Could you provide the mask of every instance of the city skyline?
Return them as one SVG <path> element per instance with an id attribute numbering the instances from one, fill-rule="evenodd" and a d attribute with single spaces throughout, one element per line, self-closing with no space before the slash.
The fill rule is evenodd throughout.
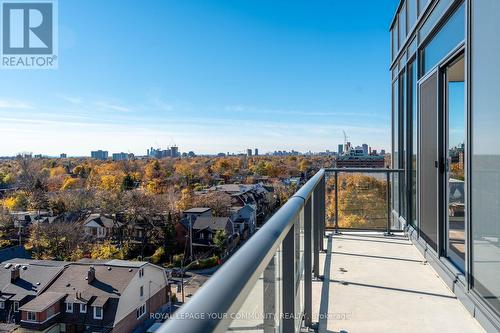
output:
<path id="1" fill-rule="evenodd" d="M 341 141 L 343 129 L 359 142 L 372 142 L 374 146 L 390 147 L 390 96 L 387 48 L 390 43 L 387 33 L 390 14 L 397 5 L 395 0 L 378 4 L 333 3 L 328 1 L 287 3 L 245 2 L 196 3 L 191 1 L 154 3 L 150 6 L 135 6 L 134 2 L 94 1 L 59 3 L 59 69 L 53 70 L 3 71 L 0 83 L 0 131 L 2 138 L 0 156 L 32 151 L 47 155 L 57 155 L 65 151 L 72 155 L 86 155 L 91 150 L 101 147 L 110 151 L 140 152 L 149 145 L 164 145 L 174 140 L 177 145 L 202 153 L 237 151 L 246 147 L 259 147 L 262 152 L 280 150 L 318 151 L 331 150 Z M 87 13 L 103 13 L 92 18 L 92 24 L 88 25 Z M 138 22 L 140 30 L 122 22 Z M 363 56 L 367 45 L 370 49 L 370 59 Z M 346 54 L 345 48 L 354 49 Z"/>

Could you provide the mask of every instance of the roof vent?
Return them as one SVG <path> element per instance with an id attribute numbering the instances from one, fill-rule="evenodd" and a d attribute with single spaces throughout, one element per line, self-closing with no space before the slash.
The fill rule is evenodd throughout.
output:
<path id="1" fill-rule="evenodd" d="M 5 270 L 6 269 L 8 269 L 13 265 L 11 263 L 8 263 L 4 265 Z"/>
<path id="2" fill-rule="evenodd" d="M 110 267 L 108 267 L 107 270 L 110 271 L 113 269 Z"/>
<path id="3" fill-rule="evenodd" d="M 132 272 L 132 268 L 128 268 L 130 269 L 127 271 Z"/>
<path id="4" fill-rule="evenodd" d="M 36 285 L 38 286 L 42 283 L 39 282 L 37 282 Z"/>
<path id="5" fill-rule="evenodd" d="M 29 267 L 26 266 L 22 266 L 22 269 L 25 270 Z"/>
<path id="6" fill-rule="evenodd" d="M 22 264 L 16 264 L 15 267 L 16 269 L 20 269 L 21 265 Z"/>

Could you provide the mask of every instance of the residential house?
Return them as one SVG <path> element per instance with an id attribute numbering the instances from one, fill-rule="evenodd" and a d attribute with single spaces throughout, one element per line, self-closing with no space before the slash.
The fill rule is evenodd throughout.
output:
<path id="1" fill-rule="evenodd" d="M 114 220 L 114 219 L 103 216 L 100 214 L 90 214 L 84 222 L 84 230 L 87 235 L 100 239 L 111 237 L 118 234 L 119 230 L 122 225 L 120 222 Z"/>
<path id="2" fill-rule="evenodd" d="M 178 245 L 183 249 L 186 241 L 186 238 L 189 234 L 189 228 L 193 225 L 195 220 L 200 216 L 206 216 L 208 217 L 213 215 L 212 209 L 205 207 L 195 207 L 197 208 L 192 208 L 183 212 L 183 217 L 182 215 L 181 223 L 177 223 L 175 227 L 176 231 L 176 241 Z"/>
<path id="3" fill-rule="evenodd" d="M 0 321 L 9 323 L 14 322 L 19 323 L 21 316 L 19 310 L 21 307 L 43 293 L 50 283 L 54 281 L 68 263 L 60 261 L 38 260 L 16 258 L 2 262 L 0 269 Z"/>
<path id="4" fill-rule="evenodd" d="M 232 214 L 231 219 L 234 225 L 235 231 L 239 233 L 243 239 L 247 239 L 249 236 L 255 232 L 256 226 L 257 221 L 256 210 L 252 205 L 246 205 L 243 207 L 233 207 L 231 210 Z"/>
<path id="5" fill-rule="evenodd" d="M 217 231 L 225 231 L 229 241 L 233 240 L 235 236 L 234 227 L 233 223 L 230 217 L 199 216 L 192 225 L 192 241 L 194 246 L 213 246 L 213 239 Z"/>
<path id="6" fill-rule="evenodd" d="M 162 268 L 146 262 L 134 262 L 119 260 L 71 263 L 44 293 L 19 308 L 22 318 L 20 332 L 118 332 L 122 333 L 131 332 L 147 318 L 147 314 L 157 311 L 167 302 L 167 276 Z"/>

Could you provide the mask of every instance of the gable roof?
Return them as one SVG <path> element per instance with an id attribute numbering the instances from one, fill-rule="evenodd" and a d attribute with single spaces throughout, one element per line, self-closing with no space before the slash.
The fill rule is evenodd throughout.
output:
<path id="1" fill-rule="evenodd" d="M 11 299 L 21 300 L 28 295 L 34 296 L 40 294 L 64 269 L 64 267 L 68 264 L 65 262 L 38 260 L 20 259 L 16 258 L 2 263 L 0 270 L 0 290 L 3 295 L 7 296 Z M 13 284 L 11 281 L 11 270 L 17 266 L 19 267 L 19 277 Z"/>
<path id="2" fill-rule="evenodd" d="M 211 208 L 205 207 L 195 207 L 197 208 L 192 208 L 185 211 L 183 212 L 186 214 L 199 214 L 204 213 L 211 210 Z"/>
<path id="3" fill-rule="evenodd" d="M 113 219 L 103 216 L 100 214 L 92 214 L 84 221 L 84 225 L 88 227 L 98 227 L 111 228 L 116 225 L 122 225 L 118 222 L 115 222 Z"/>
<path id="4" fill-rule="evenodd" d="M 86 324 L 110 327 L 114 326 L 121 295 L 130 283 L 133 278 L 138 271 L 140 266 L 111 265 L 112 260 L 105 263 L 71 263 L 52 285 L 46 291 L 67 294 L 66 302 L 83 303 L 89 306 L 96 306 L 103 307 L 103 319 L 99 320 L 93 319 L 92 311 L 88 311 L 83 319 Z M 89 284 L 87 278 L 90 267 L 94 267 L 95 271 L 95 279 Z"/>
<path id="5" fill-rule="evenodd" d="M 213 230 L 225 230 L 227 225 L 231 221 L 229 217 L 221 217 L 203 216 L 199 216 L 195 221 L 193 227 L 193 229 L 200 230 L 204 229 L 209 228 Z"/>

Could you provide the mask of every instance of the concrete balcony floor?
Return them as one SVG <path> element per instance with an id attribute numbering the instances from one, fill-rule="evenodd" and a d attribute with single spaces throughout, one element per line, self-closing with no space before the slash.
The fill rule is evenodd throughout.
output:
<path id="1" fill-rule="evenodd" d="M 326 254 L 322 253 L 320 259 L 322 267 L 320 272 L 324 275 L 324 281 L 313 281 L 313 321 L 319 322 L 319 333 L 353 332 L 437 332 L 485 332 L 482 328 L 457 299 L 419 252 L 403 234 L 397 234 L 392 237 L 385 237 L 379 233 L 350 233 L 346 232 L 341 235 L 334 235 L 325 240 Z"/>

